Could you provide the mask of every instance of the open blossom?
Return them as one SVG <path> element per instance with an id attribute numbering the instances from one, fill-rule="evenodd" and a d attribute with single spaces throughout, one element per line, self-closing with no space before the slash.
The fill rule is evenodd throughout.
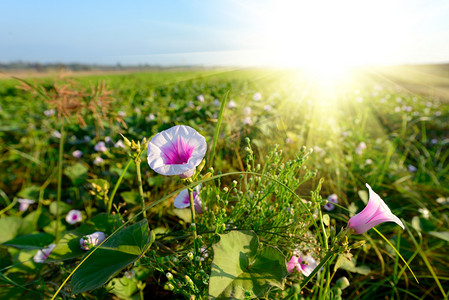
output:
<path id="1" fill-rule="evenodd" d="M 98 157 L 95 158 L 93 162 L 95 165 L 101 165 L 105 162 L 104 159 L 98 156 Z"/>
<path id="2" fill-rule="evenodd" d="M 408 165 L 408 171 L 411 173 L 413 173 L 417 171 L 417 168 L 416 167 L 412 165 Z"/>
<path id="3" fill-rule="evenodd" d="M 80 243 L 81 249 L 86 250 L 88 250 L 92 248 L 93 247 L 98 245 L 104 241 L 106 237 L 104 233 L 99 231 L 98 231 L 88 235 L 87 235 L 80 239 Z"/>
<path id="4" fill-rule="evenodd" d="M 361 234 L 367 231 L 373 227 L 384 222 L 394 222 L 400 226 L 404 229 L 404 225 L 398 217 L 394 215 L 385 203 L 378 194 L 374 192 L 368 184 L 365 185 L 369 190 L 369 201 L 366 207 L 359 213 L 351 218 L 348 222 L 348 226 L 354 230 L 356 234 Z"/>
<path id="5" fill-rule="evenodd" d="M 114 147 L 117 148 L 121 148 L 125 149 L 126 148 L 125 145 L 122 140 L 118 140 L 115 144 Z"/>
<path id="6" fill-rule="evenodd" d="M 60 139 L 62 135 L 61 134 L 59 131 L 55 130 L 54 131 L 53 130 L 51 134 L 52 136 L 52 137 Z"/>
<path id="7" fill-rule="evenodd" d="M 197 100 L 201 102 L 204 102 L 205 100 L 204 96 L 201 94 L 197 96 Z"/>
<path id="8" fill-rule="evenodd" d="M 262 96 L 260 92 L 256 92 L 253 96 L 253 100 L 258 101 L 262 99 Z"/>
<path id="9" fill-rule="evenodd" d="M 251 117 L 249 117 L 249 116 L 244 119 L 244 124 L 247 125 L 252 125 L 253 123 Z"/>
<path id="10" fill-rule="evenodd" d="M 182 125 L 178 125 L 157 134 L 151 139 L 148 145 L 148 155 L 147 159 L 150 167 L 156 172 L 163 175 L 178 175 L 183 178 L 187 178 L 192 176 L 196 167 L 202 162 L 207 149 L 206 139 L 194 129 L 188 126 Z"/>
<path id="11" fill-rule="evenodd" d="M 244 114 L 246 115 L 250 115 L 252 110 L 251 111 L 251 107 L 245 107 L 243 111 Z"/>
<path id="12" fill-rule="evenodd" d="M 156 119 L 156 116 L 154 114 L 150 113 L 146 118 L 147 123 L 148 122 L 152 121 Z"/>
<path id="13" fill-rule="evenodd" d="M 123 111 L 119 111 L 118 114 L 118 116 L 122 117 L 126 117 L 126 113 Z"/>
<path id="14" fill-rule="evenodd" d="M 221 104 L 219 99 L 215 99 L 213 103 L 215 106 L 220 106 L 220 104 Z"/>
<path id="15" fill-rule="evenodd" d="M 56 112 L 54 108 L 52 109 L 46 110 L 44 111 L 44 115 L 48 117 L 55 115 Z"/>
<path id="16" fill-rule="evenodd" d="M 236 108 L 237 106 L 236 102 L 234 100 L 230 100 L 228 104 L 228 108 L 231 109 Z"/>
<path id="17" fill-rule="evenodd" d="M 338 196 L 335 194 L 332 194 L 327 197 L 328 203 L 325 204 L 324 207 L 327 211 L 332 211 L 335 207 L 336 206 L 332 203 L 338 203 Z"/>
<path id="18" fill-rule="evenodd" d="M 20 211 L 26 211 L 31 204 L 35 203 L 35 201 L 33 200 L 28 199 L 18 198 L 18 201 L 20 205 L 19 208 Z"/>
<path id="19" fill-rule="evenodd" d="M 367 148 L 367 146 L 365 142 L 361 142 L 357 147 L 356 150 L 356 154 L 358 155 L 362 155 L 363 151 Z"/>
<path id="20" fill-rule="evenodd" d="M 82 216 L 81 211 L 77 210 L 71 210 L 67 213 L 66 218 L 66 222 L 72 225 L 74 224 L 82 221 Z"/>
<path id="21" fill-rule="evenodd" d="M 97 152 L 106 152 L 107 150 L 107 146 L 106 148 L 105 142 L 101 141 L 97 143 L 94 148 Z"/>
<path id="22" fill-rule="evenodd" d="M 33 258 L 34 262 L 39 263 L 43 263 L 48 257 L 52 251 L 56 246 L 56 244 L 51 244 L 46 248 L 42 249 L 37 252 Z"/>
<path id="23" fill-rule="evenodd" d="M 174 205 L 176 208 L 180 208 L 180 209 L 189 207 L 190 206 L 189 195 L 188 190 L 186 189 L 182 191 L 176 196 L 176 197 L 174 201 Z M 199 195 L 200 191 L 200 186 L 196 186 L 194 190 L 193 191 L 194 207 L 196 212 L 198 213 L 202 213 L 202 203 Z"/>
<path id="24" fill-rule="evenodd" d="M 83 155 L 82 151 L 78 150 L 76 150 L 72 152 L 72 156 L 79 159 L 80 157 L 81 159 L 82 153 Z"/>
<path id="25" fill-rule="evenodd" d="M 292 256 L 291 260 L 287 263 L 287 269 L 289 273 L 292 273 L 295 269 L 299 271 L 305 275 L 305 276 L 309 276 L 316 267 L 317 267 L 318 263 L 314 258 L 309 255 L 305 255 L 300 252 L 299 251 L 298 256 Z"/>
<path id="26" fill-rule="evenodd" d="M 267 105 L 264 106 L 264 110 L 268 112 L 272 110 L 272 106 L 267 104 Z"/>

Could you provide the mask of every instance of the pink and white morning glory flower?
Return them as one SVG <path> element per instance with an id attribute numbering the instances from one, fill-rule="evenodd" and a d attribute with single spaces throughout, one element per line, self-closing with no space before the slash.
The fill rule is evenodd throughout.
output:
<path id="1" fill-rule="evenodd" d="M 88 235 L 87 235 L 80 239 L 80 243 L 81 249 L 86 250 L 88 250 L 92 248 L 93 247 L 98 245 L 104 241 L 106 237 L 104 233 L 99 231 L 98 231 Z"/>
<path id="2" fill-rule="evenodd" d="M 174 206 L 179 209 L 186 208 L 190 206 L 189 195 L 188 190 L 186 189 L 182 191 L 176 196 L 176 197 L 174 201 Z M 199 195 L 200 191 L 200 184 L 198 187 L 197 185 L 193 191 L 194 205 L 195 210 L 198 214 L 203 212 L 202 207 L 202 203 Z"/>
<path id="3" fill-rule="evenodd" d="M 107 150 L 107 148 L 105 142 L 101 141 L 97 143 L 94 148 L 97 152 L 106 152 Z"/>
<path id="4" fill-rule="evenodd" d="M 78 150 L 76 150 L 72 152 L 72 156 L 79 159 L 80 157 L 81 159 L 82 153 L 83 155 L 82 151 Z"/>
<path id="5" fill-rule="evenodd" d="M 323 206 L 325 210 L 330 211 L 332 211 L 335 207 L 336 206 L 332 203 L 338 203 L 338 196 L 336 194 L 332 194 L 327 197 L 328 202 Z"/>
<path id="6" fill-rule="evenodd" d="M 56 244 L 50 244 L 49 246 L 45 248 L 38 251 L 33 258 L 34 262 L 39 263 L 43 263 L 48 257 L 52 251 L 56 246 Z"/>
<path id="7" fill-rule="evenodd" d="M 31 204 L 35 203 L 35 201 L 33 200 L 21 198 L 18 198 L 17 202 L 18 201 L 20 205 L 19 208 L 19 210 L 23 212 L 24 211 L 26 211 Z"/>
<path id="8" fill-rule="evenodd" d="M 182 125 L 178 125 L 157 134 L 150 140 L 148 147 L 148 155 L 147 159 L 150 167 L 156 172 L 163 175 L 178 175 L 183 178 L 187 178 L 192 176 L 196 167 L 202 162 L 207 149 L 206 139 L 194 129 L 188 126 Z"/>
<path id="9" fill-rule="evenodd" d="M 314 258 L 309 255 L 305 255 L 299 251 L 298 256 L 293 256 L 287 264 L 287 269 L 289 273 L 292 273 L 295 269 L 299 271 L 305 275 L 305 276 L 309 276 L 316 267 L 317 267 L 318 263 Z"/>
<path id="10" fill-rule="evenodd" d="M 351 218 L 348 222 L 348 226 L 354 230 L 356 234 L 362 234 L 364 233 L 373 227 L 384 222 L 394 222 L 400 226 L 404 229 L 404 225 L 398 217 L 393 214 L 389 208 L 376 192 L 374 192 L 368 184 L 365 185 L 369 190 L 369 201 L 366 207 L 359 213 Z"/>
<path id="11" fill-rule="evenodd" d="M 74 224 L 82 221 L 82 216 L 81 211 L 77 210 L 71 210 L 67 213 L 66 218 L 66 222 L 72 225 Z"/>

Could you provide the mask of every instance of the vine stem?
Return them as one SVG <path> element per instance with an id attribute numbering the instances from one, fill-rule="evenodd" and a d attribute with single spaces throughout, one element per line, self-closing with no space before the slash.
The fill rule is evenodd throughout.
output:
<path id="1" fill-rule="evenodd" d="M 110 197 L 109 195 L 109 200 L 107 209 L 107 213 L 110 214 L 112 207 L 113 200 L 116 193 L 127 171 L 133 160 L 131 159 L 129 159 L 129 160 L 123 171 L 115 185 L 113 191 L 112 190 Z"/>
<path id="2" fill-rule="evenodd" d="M 61 134 L 59 147 L 58 166 L 57 198 L 56 207 L 56 219 L 57 217 L 55 228 L 55 237 L 56 243 L 59 239 L 59 225 L 61 216 L 60 213 L 60 206 L 62 187 L 62 181 L 63 159 L 64 143 L 65 139 L 64 124 L 64 119 L 61 119 L 61 121 L 60 134 Z"/>
<path id="3" fill-rule="evenodd" d="M 199 253 L 199 251 L 197 243 L 197 233 L 196 224 L 195 217 L 196 219 L 195 212 L 194 202 L 193 191 L 193 187 L 189 188 L 188 187 L 189 198 L 191 215 L 192 223 L 190 224 L 195 224 L 195 226 L 193 226 L 193 242 L 195 250 L 195 255 L 196 257 Z"/>
<path id="4" fill-rule="evenodd" d="M 145 205 L 145 201 L 143 192 L 143 188 L 141 176 L 141 169 L 140 167 L 141 161 L 140 157 L 138 157 L 133 161 L 135 161 L 136 167 L 137 176 L 139 191 L 140 196 L 141 200 L 142 210 L 143 217 L 145 220 L 147 216 L 146 214 Z"/>

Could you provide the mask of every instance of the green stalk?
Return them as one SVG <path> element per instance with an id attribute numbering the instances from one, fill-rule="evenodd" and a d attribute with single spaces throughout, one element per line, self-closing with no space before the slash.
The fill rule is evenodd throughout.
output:
<path id="1" fill-rule="evenodd" d="M 109 200 L 107 208 L 107 213 L 110 214 L 112 207 L 113 200 L 117 191 L 119 186 L 121 183 L 123 179 L 125 174 L 126 174 L 127 170 L 131 164 L 133 160 L 131 159 L 129 159 L 129 160 L 123 171 L 115 185 L 113 191 L 112 190 L 110 197 L 109 195 Z"/>
<path id="2" fill-rule="evenodd" d="M 56 243 L 59 239 L 59 225 L 61 216 L 60 215 L 60 206 L 62 187 L 62 180 L 63 160 L 64 142 L 65 138 L 64 125 L 64 119 L 61 119 L 61 125 L 60 132 L 61 134 L 59 147 L 58 166 L 58 173 L 57 194 L 56 219 L 55 234 Z"/>
<path id="3" fill-rule="evenodd" d="M 321 261 L 319 265 L 315 268 L 309 276 L 302 281 L 300 285 L 300 289 L 303 289 L 306 285 L 315 275 L 321 268 L 321 267 L 329 261 L 333 256 L 337 254 L 337 252 L 333 251 L 329 251 L 326 255 Z"/>
<path id="4" fill-rule="evenodd" d="M 195 250 L 195 256 L 197 256 L 199 252 L 198 246 L 196 242 L 197 238 L 197 234 L 195 218 L 194 198 L 193 195 L 193 186 L 192 188 L 188 188 L 189 196 L 190 207 L 191 215 L 191 224 L 195 224 L 195 226 L 193 228 L 193 242 Z"/>
<path id="5" fill-rule="evenodd" d="M 212 167 L 214 164 L 214 157 L 215 153 L 216 145 L 218 141 L 221 124 L 222 122 L 223 114 L 228 95 L 229 95 L 229 91 L 227 91 L 221 103 L 220 111 L 218 116 L 218 120 L 217 124 L 215 128 L 210 155 L 209 163 L 209 167 Z"/>
<path id="6" fill-rule="evenodd" d="M 17 203 L 17 199 L 15 198 L 9 205 L 0 211 L 0 216 L 2 215 L 10 209 Z"/>
<path id="7" fill-rule="evenodd" d="M 136 167 L 137 176 L 138 182 L 139 192 L 141 200 L 142 210 L 143 218 L 146 219 L 145 201 L 143 191 L 142 181 L 141 176 L 141 172 L 140 165 L 141 161 L 140 157 L 138 157 L 133 161 L 135 161 Z"/>

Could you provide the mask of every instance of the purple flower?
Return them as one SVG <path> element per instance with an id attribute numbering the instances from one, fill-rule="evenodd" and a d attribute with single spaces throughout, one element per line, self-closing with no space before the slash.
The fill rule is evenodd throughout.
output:
<path id="1" fill-rule="evenodd" d="M 106 148 L 105 142 L 101 141 L 97 143 L 94 148 L 97 152 L 106 152 L 107 150 L 107 146 Z"/>
<path id="2" fill-rule="evenodd" d="M 330 194 L 327 199 L 328 201 L 329 202 L 324 205 L 324 209 L 328 211 L 332 211 L 335 207 L 336 206 L 332 203 L 338 203 L 338 196 L 335 194 Z"/>
<path id="3" fill-rule="evenodd" d="M 202 94 L 197 96 L 197 100 L 201 102 L 204 102 L 205 100 L 204 96 Z"/>
<path id="4" fill-rule="evenodd" d="M 148 145 L 148 155 L 147 159 L 150 167 L 156 172 L 163 175 L 178 175 L 183 178 L 187 178 L 192 176 L 196 167 L 200 164 L 203 159 L 207 149 L 206 141 L 204 137 L 191 127 L 183 125 L 178 125 L 157 134 L 151 139 Z"/>
<path id="5" fill-rule="evenodd" d="M 221 102 L 220 104 L 220 100 L 216 99 L 215 99 L 213 103 L 215 106 L 220 106 Z"/>
<path id="6" fill-rule="evenodd" d="M 418 170 L 417 169 L 416 167 L 412 165 L 408 165 L 408 170 L 410 173 L 414 173 Z"/>
<path id="7" fill-rule="evenodd" d="M 93 162 L 95 165 L 101 165 L 105 162 L 103 158 L 100 157 L 96 157 Z"/>
<path id="8" fill-rule="evenodd" d="M 52 109 L 46 110 L 44 111 L 44 115 L 48 117 L 55 115 L 56 112 L 54 108 Z"/>
<path id="9" fill-rule="evenodd" d="M 66 218 L 66 222 L 72 225 L 74 224 L 82 221 L 82 216 L 81 211 L 77 210 L 71 210 L 67 213 Z"/>
<path id="10" fill-rule="evenodd" d="M 189 207 L 190 206 L 189 195 L 188 191 L 186 188 L 185 190 L 181 191 L 176 197 L 174 201 L 174 205 L 176 208 L 180 208 L 180 209 Z M 198 187 L 197 185 L 193 191 L 194 205 L 195 210 L 198 214 L 203 212 L 202 207 L 202 203 L 199 195 L 200 191 L 200 184 Z"/>
<path id="11" fill-rule="evenodd" d="M 37 252 L 33 258 L 34 262 L 39 263 L 43 263 L 48 257 L 52 251 L 56 246 L 56 244 L 51 244 L 46 248 L 42 249 Z"/>
<path id="12" fill-rule="evenodd" d="M 98 231 L 88 235 L 87 235 L 80 239 L 80 243 L 81 249 L 86 250 L 88 250 L 95 246 L 96 246 L 103 242 L 106 237 L 104 233 L 99 231 Z"/>
<path id="13" fill-rule="evenodd" d="M 394 222 L 400 226 L 404 229 L 404 225 L 398 217 L 394 215 L 379 195 L 374 192 L 368 184 L 365 185 L 369 190 L 369 201 L 366 207 L 359 213 L 351 218 L 348 222 L 348 226 L 354 230 L 356 234 L 361 234 L 367 231 L 373 227 L 384 222 Z"/>
<path id="14" fill-rule="evenodd" d="M 18 201 L 20 205 L 19 208 L 20 211 L 26 211 L 31 204 L 35 203 L 35 201 L 33 200 L 28 199 L 18 198 Z"/>
<path id="15" fill-rule="evenodd" d="M 79 159 L 80 157 L 81 159 L 82 153 L 83 155 L 82 151 L 78 150 L 76 150 L 72 152 L 72 156 Z"/>
<path id="16" fill-rule="evenodd" d="M 287 263 L 287 269 L 289 273 L 292 273 L 295 269 L 299 271 L 305 275 L 305 276 L 309 276 L 312 272 L 317 266 L 318 264 L 316 260 L 312 257 L 309 255 L 305 255 L 300 252 L 299 252 L 298 256 L 292 256 L 291 260 Z"/>

